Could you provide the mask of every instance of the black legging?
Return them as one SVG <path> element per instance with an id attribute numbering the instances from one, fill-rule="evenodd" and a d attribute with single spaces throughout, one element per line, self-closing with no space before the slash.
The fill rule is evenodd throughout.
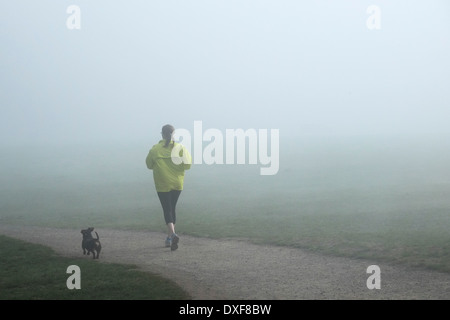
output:
<path id="1" fill-rule="evenodd" d="M 173 191 L 165 192 L 157 192 L 159 198 L 163 209 L 164 215 L 165 220 L 166 224 L 171 223 L 175 224 L 176 220 L 176 205 L 181 192 L 181 190 L 171 190 Z"/>

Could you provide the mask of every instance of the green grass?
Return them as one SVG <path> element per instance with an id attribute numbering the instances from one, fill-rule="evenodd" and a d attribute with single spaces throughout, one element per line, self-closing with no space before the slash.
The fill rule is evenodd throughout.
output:
<path id="1" fill-rule="evenodd" d="M 187 293 L 170 281 L 159 276 L 137 270 L 136 266 L 130 265 L 112 264 L 82 259 L 75 259 L 57 256 L 51 249 L 44 246 L 27 243 L 20 240 L 13 239 L 0 235 L 0 254 L 2 258 L 0 262 L 0 300 L 165 300 L 190 299 Z M 80 269 L 81 289 L 68 289 L 66 281 L 73 273 L 67 273 L 67 268 L 72 265 L 77 265 Z"/>
<path id="2" fill-rule="evenodd" d="M 425 219 L 420 213 L 388 213 L 384 215 L 380 213 L 370 214 L 311 214 L 283 215 L 269 214 L 247 215 L 242 212 L 226 217 L 211 213 L 209 217 L 203 214 L 186 212 L 186 216 L 180 226 L 184 232 L 196 235 L 217 238 L 228 237 L 247 238 L 256 243 L 270 244 L 296 247 L 323 254 L 369 259 L 378 263 L 386 262 L 400 264 L 446 272 L 450 272 L 450 236 L 448 231 L 450 226 L 450 219 L 445 210 L 429 213 Z"/>

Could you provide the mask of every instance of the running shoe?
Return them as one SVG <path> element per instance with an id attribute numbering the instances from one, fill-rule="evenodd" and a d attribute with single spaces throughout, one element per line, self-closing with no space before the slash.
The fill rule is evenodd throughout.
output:
<path id="1" fill-rule="evenodd" d="M 178 247 L 179 238 L 177 234 L 175 233 L 174 233 L 171 238 L 171 251 L 173 251 L 177 249 Z"/>
<path id="2" fill-rule="evenodd" d="M 165 241 L 165 246 L 167 247 L 171 247 L 172 243 L 172 239 L 171 237 L 167 237 Z"/>

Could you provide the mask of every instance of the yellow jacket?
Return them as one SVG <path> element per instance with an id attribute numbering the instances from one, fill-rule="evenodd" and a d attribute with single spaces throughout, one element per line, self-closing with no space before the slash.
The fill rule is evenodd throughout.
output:
<path id="1" fill-rule="evenodd" d="M 165 143 L 165 140 L 161 140 L 151 148 L 146 158 L 146 164 L 148 169 L 153 170 L 153 176 L 156 189 L 157 192 L 168 192 L 172 190 L 183 190 L 183 187 L 185 171 L 191 168 L 191 162 L 192 164 L 191 156 L 184 146 L 175 142 L 171 142 L 168 147 L 164 147 Z M 179 150 L 178 156 L 175 151 L 173 156 L 172 153 L 174 149 Z"/>

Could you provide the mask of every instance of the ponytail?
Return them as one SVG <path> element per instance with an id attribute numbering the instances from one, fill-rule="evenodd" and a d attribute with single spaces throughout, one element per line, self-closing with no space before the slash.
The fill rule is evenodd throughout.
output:
<path id="1" fill-rule="evenodd" d="M 172 141 L 172 146 L 173 148 L 175 143 L 169 136 L 168 140 L 166 137 L 165 142 L 164 148 L 165 147 L 167 148 Z"/>
<path id="2" fill-rule="evenodd" d="M 165 139 L 165 143 L 164 147 L 168 147 L 172 139 L 172 134 L 175 129 L 172 125 L 164 125 L 162 129 L 162 133 L 161 131 L 164 141 Z M 173 141 L 173 145 L 174 147 L 174 143 Z"/>

